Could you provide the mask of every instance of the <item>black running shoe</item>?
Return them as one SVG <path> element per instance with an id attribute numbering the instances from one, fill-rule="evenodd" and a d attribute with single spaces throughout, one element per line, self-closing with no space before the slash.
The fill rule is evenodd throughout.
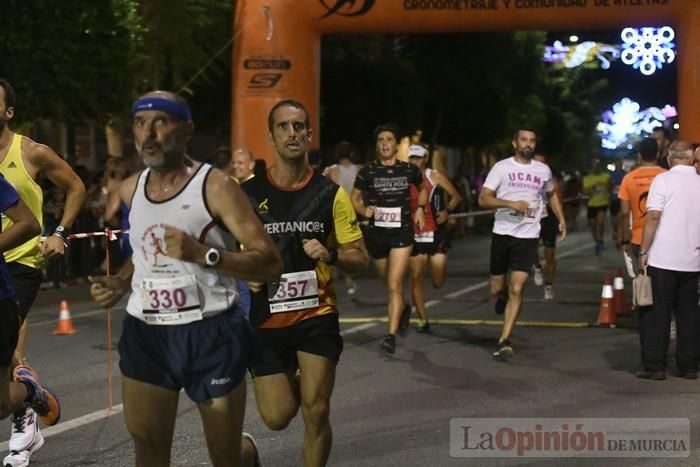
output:
<path id="1" fill-rule="evenodd" d="M 391 334 L 386 334 L 382 339 L 380 343 L 380 348 L 390 354 L 395 354 L 396 342 L 395 336 Z"/>
<path id="2" fill-rule="evenodd" d="M 498 343 L 496 351 L 492 355 L 495 360 L 502 361 L 509 361 L 513 357 L 514 353 L 509 340 L 506 339 Z"/>
<path id="3" fill-rule="evenodd" d="M 411 308 L 408 304 L 404 308 L 400 317 L 399 326 L 399 334 L 401 337 L 405 337 L 410 324 Z"/>
<path id="4" fill-rule="evenodd" d="M 421 333 L 430 333 L 430 323 L 426 320 L 427 321 L 422 321 L 416 329 L 416 332 Z"/>
<path id="5" fill-rule="evenodd" d="M 508 296 L 506 292 L 502 290 L 497 296 L 496 302 L 495 305 L 495 313 L 498 315 L 502 315 L 505 313 L 506 303 L 507 305 Z"/>

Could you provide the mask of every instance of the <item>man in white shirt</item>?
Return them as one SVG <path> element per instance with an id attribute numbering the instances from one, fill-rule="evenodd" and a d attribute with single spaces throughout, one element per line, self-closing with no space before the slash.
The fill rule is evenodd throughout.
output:
<path id="1" fill-rule="evenodd" d="M 513 142 L 514 156 L 496 163 L 487 176 L 479 197 L 479 206 L 496 210 L 491 249 L 490 276 L 490 293 L 496 297 L 495 310 L 497 314 L 505 314 L 502 331 L 493 357 L 498 360 L 509 360 L 514 354 L 509 338 L 522 307 L 523 291 L 532 266 L 535 262 L 540 231 L 540 222 L 545 206 L 543 194 L 547 195 L 552 209 L 559 223 L 559 231 L 564 239 L 566 235 L 566 226 L 560 198 L 553 189 L 552 174 L 547 165 L 533 159 L 535 154 L 536 134 L 534 130 L 522 127 L 515 132 Z M 511 271 L 508 286 L 505 280 L 507 270 Z"/>
<path id="2" fill-rule="evenodd" d="M 647 212 L 640 249 L 640 267 L 646 268 L 652 282 L 653 306 L 640 314 L 640 330 L 645 335 L 642 367 L 635 373 L 638 378 L 658 380 L 665 379 L 666 355 L 668 347 L 671 313 L 675 313 L 677 330 L 676 361 L 680 376 L 689 379 L 697 379 L 698 328 L 700 324 L 697 296 L 697 286 L 700 275 L 700 186 L 700 177 L 693 166 L 694 158 L 692 145 L 684 141 L 677 140 L 670 145 L 668 155 L 670 170 L 655 177 L 650 189 L 646 207 Z"/>

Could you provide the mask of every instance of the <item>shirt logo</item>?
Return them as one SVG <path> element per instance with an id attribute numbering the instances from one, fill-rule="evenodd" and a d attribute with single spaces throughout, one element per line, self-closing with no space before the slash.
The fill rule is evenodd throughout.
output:
<path id="1" fill-rule="evenodd" d="M 185 204 L 181 206 L 182 211 L 183 210 L 186 210 L 190 208 L 190 205 L 189 204 Z"/>
<path id="2" fill-rule="evenodd" d="M 268 200 L 267 198 L 258 204 L 257 209 L 259 213 L 264 214 L 268 212 L 269 210 L 268 204 Z"/>
<path id="3" fill-rule="evenodd" d="M 14 161 L 12 161 L 8 164 L 8 168 L 16 168 L 17 166 Z"/>

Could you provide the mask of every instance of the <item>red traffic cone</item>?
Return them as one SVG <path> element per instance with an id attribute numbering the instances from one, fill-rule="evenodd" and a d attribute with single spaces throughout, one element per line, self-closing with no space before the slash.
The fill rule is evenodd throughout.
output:
<path id="1" fill-rule="evenodd" d="M 67 300 L 61 300 L 60 305 L 60 309 L 58 325 L 56 329 L 51 334 L 58 335 L 71 335 L 76 333 L 77 331 L 73 326 Z"/>
<path id="2" fill-rule="evenodd" d="M 618 315 L 626 315 L 629 311 L 625 303 L 624 286 L 624 279 L 622 274 L 622 270 L 618 268 L 616 271 L 613 283 L 613 301 L 615 313 Z"/>
<path id="3" fill-rule="evenodd" d="M 601 296 L 601 300 L 597 324 L 600 326 L 616 327 L 616 316 L 613 304 L 613 290 L 610 276 L 605 276 Z"/>

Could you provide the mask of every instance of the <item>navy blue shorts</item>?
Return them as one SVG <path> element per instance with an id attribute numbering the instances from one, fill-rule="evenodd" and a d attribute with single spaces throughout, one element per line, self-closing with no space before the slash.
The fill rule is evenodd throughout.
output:
<path id="1" fill-rule="evenodd" d="M 10 366 L 18 341 L 20 322 L 18 300 L 14 296 L 0 300 L 0 367 L 6 367 Z"/>
<path id="2" fill-rule="evenodd" d="M 190 399 L 198 403 L 225 396 L 241 382 L 250 363 L 253 341 L 252 331 L 248 322 L 239 310 L 235 309 L 192 323 L 181 325 L 150 325 L 128 314 L 124 318 L 122 335 L 119 342 L 120 368 L 123 375 L 132 379 L 167 389 L 178 391 L 183 388 Z"/>

